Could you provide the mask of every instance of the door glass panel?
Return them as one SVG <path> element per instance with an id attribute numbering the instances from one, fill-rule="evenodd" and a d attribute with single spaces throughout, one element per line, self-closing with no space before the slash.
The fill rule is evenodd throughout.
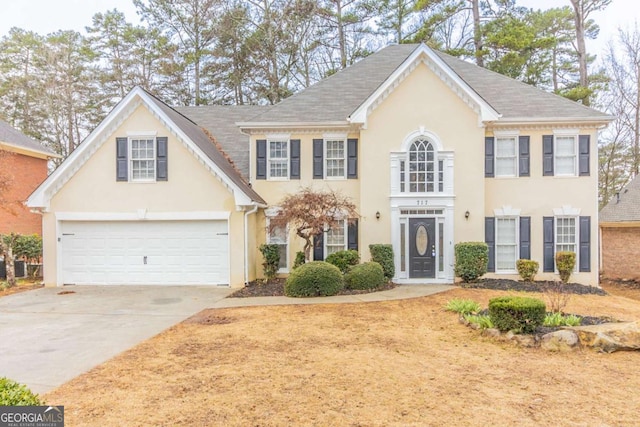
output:
<path id="1" fill-rule="evenodd" d="M 405 228 L 405 224 L 401 222 L 400 227 L 400 270 L 401 272 L 405 272 L 406 258 L 406 245 Z"/>
<path id="2" fill-rule="evenodd" d="M 444 269 L 444 224 L 439 222 L 438 227 L 438 271 L 443 273 Z"/>
<path id="3" fill-rule="evenodd" d="M 427 250 L 429 244 L 427 231 L 424 225 L 419 225 L 416 230 L 416 247 L 417 251 L 420 256 L 424 256 L 426 254 Z"/>

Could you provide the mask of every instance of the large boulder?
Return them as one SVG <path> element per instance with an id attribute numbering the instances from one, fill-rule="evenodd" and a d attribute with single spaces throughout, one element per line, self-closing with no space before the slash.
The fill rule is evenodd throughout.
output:
<path id="1" fill-rule="evenodd" d="M 621 350 L 640 350 L 640 320 L 633 322 L 607 323 L 598 325 L 584 326 L 567 328 L 576 332 L 582 345 L 587 347 L 591 347 L 608 353 Z"/>
<path id="2" fill-rule="evenodd" d="M 549 351 L 562 352 L 572 351 L 579 347 L 580 344 L 578 336 L 576 332 L 569 330 L 559 330 L 543 335 L 541 339 L 541 348 Z"/>

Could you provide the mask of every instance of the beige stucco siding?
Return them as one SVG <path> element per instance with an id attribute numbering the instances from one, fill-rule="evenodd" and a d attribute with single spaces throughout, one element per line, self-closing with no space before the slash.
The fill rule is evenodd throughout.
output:
<path id="1" fill-rule="evenodd" d="M 552 273 L 543 273 L 543 217 L 554 217 L 554 209 L 570 208 L 579 211 L 578 216 L 591 216 L 591 273 L 574 273 L 572 279 L 581 283 L 593 285 L 598 285 L 598 259 L 597 248 L 598 230 L 597 181 L 597 131 L 593 129 L 578 129 L 578 134 L 591 136 L 590 145 L 590 175 L 569 177 L 559 176 L 543 176 L 543 163 L 542 140 L 543 135 L 552 135 L 555 131 L 551 127 L 544 129 L 528 129 L 524 127 L 517 130 L 520 136 L 530 136 L 530 176 L 507 178 L 503 177 L 485 178 L 486 192 L 485 216 L 491 217 L 495 216 L 495 210 L 507 207 L 520 210 L 520 216 L 531 216 L 531 258 L 539 262 L 541 271 L 536 277 L 540 279 L 556 280 L 559 275 Z"/>
<path id="2" fill-rule="evenodd" d="M 368 229 L 362 234 L 362 247 L 367 248 L 370 243 L 390 243 L 390 205 L 389 201 L 391 176 L 390 165 L 390 153 L 401 151 L 409 136 L 422 128 L 437 137 L 444 151 L 454 151 L 454 186 L 455 204 L 454 241 L 483 240 L 484 185 L 481 178 L 483 171 L 484 129 L 478 126 L 478 115 L 422 63 L 372 112 L 368 119 L 367 128 L 362 131 L 361 165 L 362 213 Z M 375 214 L 378 210 L 382 214 L 379 222 L 375 220 Z M 464 214 L 466 210 L 470 211 L 470 218 L 465 221 Z"/>
<path id="3" fill-rule="evenodd" d="M 233 193 L 188 150 L 178 138 L 143 106 L 139 106 L 112 134 L 51 199 L 49 211 L 44 214 L 43 223 L 45 238 L 44 244 L 45 260 L 45 283 L 49 285 L 55 284 L 57 275 L 56 242 L 57 238 L 56 215 L 72 213 L 92 214 L 135 213 L 145 209 L 145 215 L 150 216 L 156 213 L 173 213 L 177 219 L 190 212 L 210 212 L 229 213 L 230 266 L 231 286 L 241 286 L 244 281 L 244 213 L 236 211 Z M 146 183 L 116 182 L 116 137 L 133 136 L 138 132 L 144 135 L 156 131 L 158 136 L 168 136 L 168 181 Z"/>

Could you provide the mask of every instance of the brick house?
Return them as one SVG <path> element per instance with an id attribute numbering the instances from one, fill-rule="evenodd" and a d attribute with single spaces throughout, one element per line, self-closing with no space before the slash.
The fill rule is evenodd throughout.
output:
<path id="1" fill-rule="evenodd" d="M 0 168 L 12 175 L 12 184 L 5 197 L 10 202 L 0 206 L 0 235 L 13 232 L 20 234 L 42 234 L 42 215 L 32 213 L 23 203 L 29 196 L 47 176 L 48 170 L 48 159 L 60 157 L 36 141 L 28 137 L 5 122 L 0 120 L 0 150 L 11 153 L 7 156 L 3 156 Z"/>
<path id="2" fill-rule="evenodd" d="M 601 240 L 600 257 L 600 270 L 602 278 L 615 279 L 640 279 L 640 178 L 636 177 L 605 206 L 600 210 L 599 223 Z"/>

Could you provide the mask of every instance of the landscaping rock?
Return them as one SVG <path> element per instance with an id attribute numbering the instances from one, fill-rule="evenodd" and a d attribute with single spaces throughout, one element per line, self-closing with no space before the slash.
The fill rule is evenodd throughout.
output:
<path id="1" fill-rule="evenodd" d="M 572 351 L 579 347 L 580 342 L 576 332 L 569 330 L 560 330 L 543 335 L 541 339 L 541 348 L 550 351 L 563 352 Z"/>
<path id="2" fill-rule="evenodd" d="M 501 332 L 497 329 L 493 328 L 490 328 L 483 330 L 482 334 L 483 336 L 492 337 L 499 337 L 501 336 Z"/>
<path id="3" fill-rule="evenodd" d="M 622 350 L 640 350 L 640 320 L 633 322 L 607 323 L 603 324 L 568 328 L 576 332 L 582 345 L 594 348 L 609 353 Z"/>

